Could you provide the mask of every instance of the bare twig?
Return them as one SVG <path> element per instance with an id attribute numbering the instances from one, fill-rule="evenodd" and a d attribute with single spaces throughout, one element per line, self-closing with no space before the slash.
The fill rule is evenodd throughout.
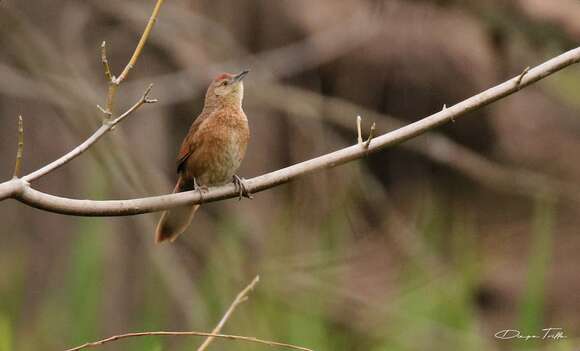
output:
<path id="1" fill-rule="evenodd" d="M 82 349 L 95 347 L 119 340 L 128 338 L 150 336 L 193 336 L 210 337 L 244 341 L 251 342 L 276 347 L 305 351 L 312 351 L 314 350 L 289 344 L 265 340 L 260 339 L 253 337 L 249 337 L 224 334 L 218 334 L 190 331 L 174 332 L 168 331 L 155 331 L 151 332 L 139 332 L 122 334 L 109 337 L 98 341 L 86 343 L 76 347 L 65 350 L 68 351 L 77 351 Z"/>
<path id="2" fill-rule="evenodd" d="M 114 98 L 116 94 L 117 85 L 115 83 L 115 78 L 112 74 L 107 55 L 106 48 L 106 43 L 104 40 L 101 45 L 101 60 L 103 67 L 104 71 L 104 75 L 107 81 L 108 86 L 107 93 L 105 109 L 98 105 L 97 106 L 101 111 L 104 115 L 104 120 L 107 121 L 112 118 L 113 112 Z"/>
<path id="3" fill-rule="evenodd" d="M 127 111 L 112 121 L 114 100 L 118 86 L 127 76 L 132 67 L 135 65 L 141 53 L 145 43 L 150 34 L 164 0 L 158 0 L 152 13 L 147 25 L 131 58 L 120 77 L 115 78 L 111 72 L 106 53 L 106 43 L 102 41 L 101 48 L 101 61 L 103 65 L 105 74 L 109 84 L 106 106 L 105 108 L 98 106 L 105 116 L 103 125 L 93 133 L 90 137 L 77 147 L 58 159 L 27 175 L 22 178 L 23 181 L 29 182 L 39 178 L 59 168 L 84 152 L 117 124 L 145 103 L 153 103 L 158 100 L 148 98 L 151 90 L 151 84 L 147 89 L 141 99 Z M 14 196 L 13 190 L 19 187 L 18 183 L 13 183 L 8 187 L 0 187 L 0 189 L 6 189 L 6 193 L 0 193 L 0 199 L 6 198 L 9 188 Z"/>
<path id="4" fill-rule="evenodd" d="M 164 2 L 164 0 L 158 0 L 154 8 L 144 31 L 142 35 L 132 56 L 122 72 L 118 77 L 114 79 L 115 84 L 118 85 L 125 80 L 131 69 L 133 69 L 138 59 L 153 28 L 159 14 L 160 9 Z"/>
<path id="5" fill-rule="evenodd" d="M 106 48 L 106 43 L 104 40 L 101 45 L 101 61 L 103 65 L 105 77 L 108 82 L 110 82 L 114 81 L 114 78 L 111 71 L 107 55 Z"/>
<path id="6" fill-rule="evenodd" d="M 369 132 L 368 138 L 367 139 L 364 145 L 364 148 L 367 149 L 369 148 L 371 141 L 373 138 L 376 127 L 376 123 L 374 121 Z"/>
<path id="7" fill-rule="evenodd" d="M 157 102 L 155 99 L 150 99 L 149 96 L 152 86 L 150 85 L 139 100 L 125 112 L 113 120 L 105 120 L 102 126 L 95 131 L 92 135 L 81 144 L 60 158 L 29 174 L 21 178 L 26 182 L 30 182 L 47 174 L 64 165 L 81 154 L 94 144 L 117 124 L 137 110 L 140 107 L 144 104 Z"/>
<path id="8" fill-rule="evenodd" d="M 362 144 L 363 142 L 361 128 L 361 116 L 359 115 L 357 115 L 356 124 L 357 122 L 357 136 L 358 134 L 357 140 L 358 144 Z"/>
<path id="9" fill-rule="evenodd" d="M 261 176 L 246 180 L 246 186 L 249 192 L 256 193 L 290 181 L 296 178 L 322 169 L 331 168 L 365 156 L 368 152 L 375 152 L 405 141 L 439 126 L 467 113 L 492 103 L 513 93 L 564 68 L 580 61 L 580 47 L 562 54 L 530 70 L 522 77 L 519 87 L 515 86 L 513 79 L 509 80 L 437 113 L 393 131 L 374 138 L 368 149 L 362 149 L 358 144 L 285 168 Z M 52 212 L 75 215 L 92 216 L 111 216 L 132 215 L 163 210 L 187 204 L 200 203 L 201 199 L 198 192 L 187 192 L 130 200 L 101 201 L 79 200 L 58 197 L 34 190 L 27 183 L 16 180 L 9 186 L 10 196 L 31 206 Z M 214 201 L 237 196 L 238 192 L 233 184 L 212 188 L 204 195 L 204 202 Z M 7 195 L 0 193 L 0 199 Z"/>
<path id="10" fill-rule="evenodd" d="M 530 69 L 530 67 L 528 65 L 517 78 L 516 83 L 516 87 L 519 89 L 521 82 L 523 78 L 528 72 Z"/>
<path id="11" fill-rule="evenodd" d="M 145 91 L 140 100 L 137 102 L 124 113 L 116 118 L 110 122 L 111 128 L 118 124 L 119 123 L 124 119 L 130 115 L 136 110 L 144 104 L 156 103 L 158 100 L 153 98 L 149 98 L 153 85 L 151 83 Z M 105 124 L 107 124 L 106 121 Z"/>
<path id="12" fill-rule="evenodd" d="M 127 77 L 129 73 L 136 64 L 138 60 L 157 19 L 159 12 L 164 0 L 158 0 L 154 8 L 144 31 L 129 61 L 121 73 L 118 77 L 113 76 L 108 61 L 106 53 L 106 42 L 103 41 L 101 45 L 101 59 L 104 69 L 105 76 L 108 82 L 108 86 L 106 104 L 104 109 L 99 106 L 99 109 L 105 114 L 105 121 L 108 121 L 112 117 L 114 109 L 116 95 L 119 86 Z"/>
<path id="13" fill-rule="evenodd" d="M 259 276 L 256 276 L 249 285 L 240 292 L 236 297 L 220 321 L 212 331 L 211 334 L 216 334 L 220 333 L 223 327 L 234 311 L 238 305 L 246 301 L 248 297 L 248 295 L 254 288 L 259 281 Z M 213 341 L 214 337 L 210 335 L 200 346 L 196 351 L 205 351 L 209 344 Z"/>
<path id="14" fill-rule="evenodd" d="M 13 178 L 19 178 L 21 173 L 23 154 L 24 142 L 24 138 L 23 121 L 22 116 L 18 116 L 18 136 L 17 149 Z"/>

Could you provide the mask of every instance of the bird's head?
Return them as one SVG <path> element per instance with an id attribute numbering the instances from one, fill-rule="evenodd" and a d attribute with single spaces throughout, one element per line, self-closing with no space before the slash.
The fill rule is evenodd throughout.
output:
<path id="1" fill-rule="evenodd" d="M 241 104 L 243 97 L 243 80 L 250 70 L 244 70 L 237 74 L 223 73 L 217 76 L 211 83 L 206 94 L 206 105 L 238 104 Z"/>

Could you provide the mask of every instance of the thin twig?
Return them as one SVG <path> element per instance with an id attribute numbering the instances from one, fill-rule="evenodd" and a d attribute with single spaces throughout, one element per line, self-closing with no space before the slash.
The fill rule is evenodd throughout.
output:
<path id="1" fill-rule="evenodd" d="M 124 113 L 116 118 L 110 122 L 111 126 L 112 127 L 113 127 L 119 123 L 128 116 L 130 115 L 136 110 L 144 104 L 156 103 L 159 100 L 149 98 L 149 96 L 153 86 L 151 83 L 145 91 L 140 100 L 138 101 Z"/>
<path id="2" fill-rule="evenodd" d="M 108 82 L 108 86 L 106 102 L 106 106 L 103 110 L 99 105 L 99 109 L 105 114 L 105 122 L 110 120 L 114 112 L 115 100 L 119 85 L 126 79 L 130 71 L 136 64 L 141 54 L 147 40 L 153 28 L 164 0 L 158 0 L 154 8 L 142 35 L 129 61 L 119 76 L 115 77 L 112 75 L 106 54 L 106 44 L 103 40 L 101 47 L 101 58 L 104 68 L 105 76 Z"/>
<path id="3" fill-rule="evenodd" d="M 106 48 L 106 43 L 104 40 L 101 45 L 101 60 L 104 70 L 104 74 L 107 81 L 107 82 L 111 82 L 114 81 L 114 78 L 111 71 L 107 55 Z"/>
<path id="4" fill-rule="evenodd" d="M 527 74 L 530 69 L 529 65 L 528 67 L 526 67 L 518 77 L 516 81 L 516 88 L 520 89 L 519 88 L 521 84 L 522 80 L 526 74 Z"/>
<path id="5" fill-rule="evenodd" d="M 144 104 L 157 102 L 157 100 L 148 98 L 151 91 L 152 85 L 150 85 L 145 91 L 141 98 L 136 103 L 120 116 L 112 120 L 105 120 L 102 126 L 95 131 L 92 135 L 81 144 L 69 152 L 58 159 L 31 173 L 21 178 L 26 182 L 30 182 L 43 176 L 66 164 L 81 154 L 94 144 L 117 124 L 137 110 L 140 107 Z"/>
<path id="6" fill-rule="evenodd" d="M 144 31 L 131 58 L 120 75 L 114 80 L 116 85 L 118 85 L 125 80 L 130 71 L 135 65 L 153 28 L 159 14 L 160 9 L 164 1 L 165 0 L 158 0 L 154 8 Z"/>
<path id="7" fill-rule="evenodd" d="M 375 130 L 376 128 L 376 124 L 374 121 L 369 132 L 369 134 L 368 138 L 365 143 L 364 146 L 365 149 L 368 149 L 370 145 L 372 138 L 373 140 Z"/>
<path id="8" fill-rule="evenodd" d="M 147 336 L 191 336 L 212 337 L 251 342 L 276 347 L 305 351 L 314 351 L 307 348 L 284 343 L 277 342 L 259 339 L 254 337 L 249 337 L 224 334 L 218 334 L 190 331 L 174 332 L 168 331 L 155 331 L 151 332 L 138 332 L 122 334 L 109 337 L 98 341 L 85 343 L 85 344 L 65 350 L 68 351 L 77 351 L 82 349 L 96 347 L 108 343 L 122 339 Z"/>
<path id="9" fill-rule="evenodd" d="M 249 285 L 240 292 L 230 306 L 220 321 L 212 331 L 212 334 L 219 334 L 225 324 L 239 304 L 240 304 L 246 301 L 248 297 L 247 295 L 251 292 L 259 281 L 259 276 L 256 276 Z M 196 351 L 205 351 L 209 344 L 213 341 L 214 337 L 210 335 L 200 346 Z"/>
<path id="10" fill-rule="evenodd" d="M 111 119 L 113 114 L 114 98 L 116 94 L 117 85 L 115 83 L 115 78 L 112 74 L 107 55 L 106 48 L 106 43 L 104 40 L 101 45 L 101 60 L 103 67 L 104 71 L 104 75 L 107 81 L 108 86 L 107 93 L 105 109 L 98 105 L 97 106 L 101 111 L 104 115 L 104 121 L 108 121 Z"/>
<path id="11" fill-rule="evenodd" d="M 357 122 L 357 133 L 358 137 L 357 140 L 358 144 L 362 144 L 363 142 L 361 128 L 361 116 L 359 115 L 357 115 L 356 124 Z"/>
<path id="12" fill-rule="evenodd" d="M 21 190 L 23 185 L 28 186 L 28 182 L 39 178 L 57 169 L 78 156 L 95 143 L 107 132 L 111 130 L 121 121 L 128 116 L 145 103 L 154 103 L 158 100 L 148 98 L 152 85 L 148 87 L 140 101 L 133 106 L 125 113 L 113 120 L 112 121 L 114 101 L 118 85 L 126 78 L 131 68 L 135 65 L 150 34 L 164 0 L 158 0 L 151 15 L 147 25 L 131 58 L 120 77 L 114 78 L 111 72 L 106 53 L 106 42 L 103 41 L 101 45 L 101 59 L 109 86 L 107 94 L 106 108 L 98 107 L 102 111 L 105 116 L 103 125 L 98 129 L 86 140 L 77 147 L 58 159 L 27 175 L 22 178 L 23 183 L 13 183 L 9 186 L 4 187 L 0 186 L 0 189 L 5 189 L 6 193 L 0 193 L 0 199 L 4 199 L 13 196 Z M 17 188 L 16 192 L 13 190 Z"/>
<path id="13" fill-rule="evenodd" d="M 24 142 L 24 138 L 23 121 L 22 116 L 18 116 L 18 136 L 17 149 L 13 178 L 19 178 L 21 173 L 23 154 Z"/>

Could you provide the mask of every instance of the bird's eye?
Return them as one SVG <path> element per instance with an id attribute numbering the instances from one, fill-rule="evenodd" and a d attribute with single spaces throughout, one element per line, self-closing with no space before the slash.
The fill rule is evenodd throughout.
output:
<path id="1" fill-rule="evenodd" d="M 228 80 L 224 81 L 219 85 L 223 86 L 227 86 L 228 85 L 228 81 L 226 81 Z"/>

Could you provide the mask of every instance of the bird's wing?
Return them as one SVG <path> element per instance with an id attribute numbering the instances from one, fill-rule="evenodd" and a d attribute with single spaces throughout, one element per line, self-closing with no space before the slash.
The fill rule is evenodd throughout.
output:
<path id="1" fill-rule="evenodd" d="M 180 173 L 185 163 L 192 153 L 195 148 L 195 136 L 200 127 L 210 114 L 202 112 L 194 121 L 191 126 L 187 135 L 183 141 L 178 154 L 177 159 L 177 172 Z"/>

